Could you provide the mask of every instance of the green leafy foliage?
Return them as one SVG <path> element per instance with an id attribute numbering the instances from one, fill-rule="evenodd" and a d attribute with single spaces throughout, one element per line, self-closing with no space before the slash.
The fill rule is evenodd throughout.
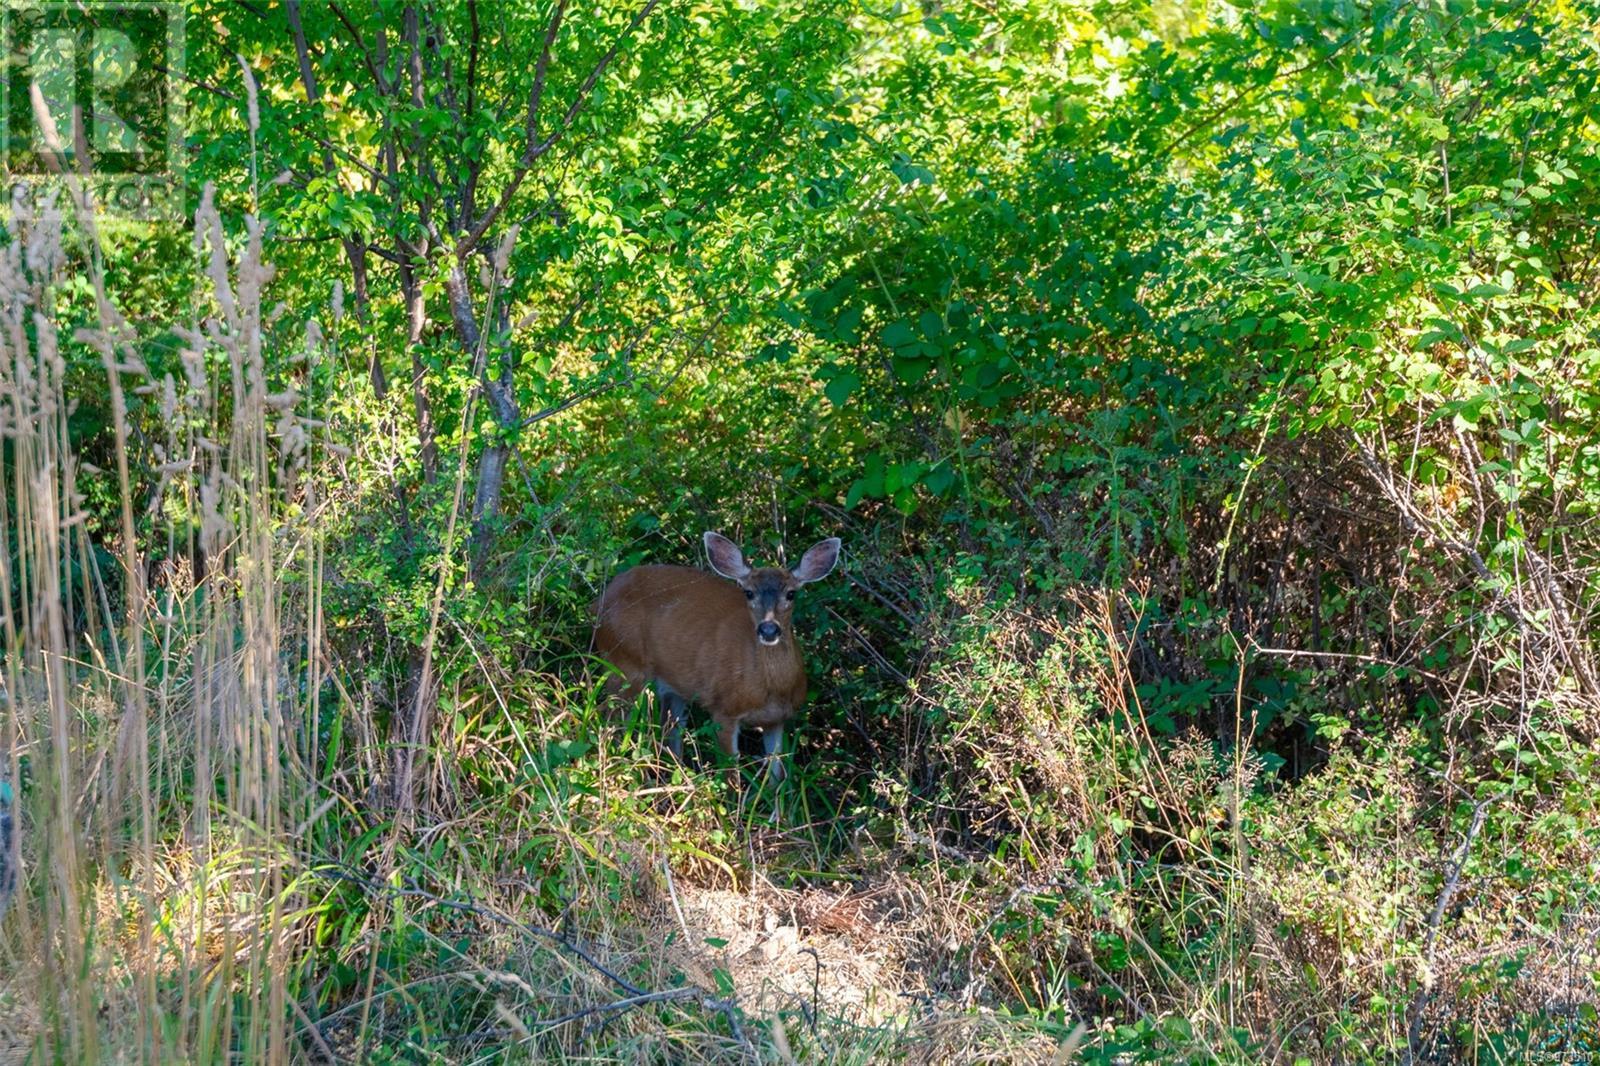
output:
<path id="1" fill-rule="evenodd" d="M 160 875 L 193 888 L 88 935 L 75 965 L 37 964 L 79 999 L 44 1013 L 53 1033 L 121 1018 L 85 980 L 97 955 L 194 1061 L 355 1040 L 380 1062 L 507 1056 L 721 1061 L 755 1043 L 773 1061 L 1513 1061 L 1594 1053 L 1597 774 L 1600 460 L 1596 6 L 1593 2 L 919 3 L 188 4 L 188 145 L 206 239 L 147 225 L 66 226 L 57 263 L 24 223 L 7 224 L 6 335 L 1 394 L 8 692 L 36 679 L 33 589 L 50 602 L 69 672 L 29 691 L 85 694 L 47 723 L 5 705 L 19 754 L 0 765 L 0 807 L 16 803 L 33 872 L 70 844 L 90 894 L 149 893 Z M 839 534 L 844 568 L 797 601 L 812 693 L 784 792 L 727 783 L 703 728 L 682 765 L 661 758 L 655 706 L 603 707 L 589 607 L 611 576 L 640 562 L 696 563 L 701 530 L 721 529 L 765 561 Z M 184 922 L 205 924 L 211 883 L 245 885 L 274 909 L 273 975 L 180 944 Z M 231 669 L 274 692 L 274 746 L 201 749 L 207 703 Z M 798 950 L 752 977 L 754 927 L 811 938 L 816 967 Z M 260 320 L 233 320 L 255 239 L 272 263 Z M 58 924 L 90 906 L 39 880 L 23 903 Z M 235 540 L 217 541 L 218 489 L 260 503 Z M 60 393 L 60 432 L 28 436 L 19 404 Z M 72 490 L 38 513 L 20 472 L 50 467 Z M 58 795 L 52 754 L 100 768 Z M 249 925 L 235 890 L 216 928 Z M 897 969 L 851 969 L 886 944 Z M 759 899 L 740 927 L 704 924 Z M 47 526 L 68 550 L 33 548 Z"/>

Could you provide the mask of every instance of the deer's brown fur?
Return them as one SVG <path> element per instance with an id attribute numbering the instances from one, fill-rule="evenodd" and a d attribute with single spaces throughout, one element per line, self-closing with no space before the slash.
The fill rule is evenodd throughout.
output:
<path id="1" fill-rule="evenodd" d="M 778 757 L 784 726 L 806 699 L 807 687 L 802 654 L 788 623 L 795 591 L 802 585 L 826 575 L 837 558 L 839 543 L 834 538 L 812 547 L 794 572 L 778 568 L 749 569 L 736 547 L 715 533 L 705 534 L 708 553 L 720 576 L 684 566 L 652 565 L 634 567 L 615 578 L 595 603 L 595 651 L 619 672 L 608 681 L 608 692 L 634 699 L 652 682 L 672 717 L 671 747 L 681 755 L 680 732 L 687 701 L 702 705 L 717 724 L 719 745 L 726 754 L 735 755 L 740 730 L 745 726 L 761 729 L 770 773 L 781 778 L 783 771 Z"/>

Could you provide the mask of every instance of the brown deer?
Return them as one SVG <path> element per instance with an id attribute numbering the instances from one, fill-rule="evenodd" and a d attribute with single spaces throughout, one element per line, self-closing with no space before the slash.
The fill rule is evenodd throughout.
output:
<path id="1" fill-rule="evenodd" d="M 619 672 L 607 681 L 607 692 L 635 699 L 650 681 L 669 714 L 669 748 L 682 759 L 681 734 L 690 701 L 703 706 L 718 726 L 718 743 L 725 755 L 736 756 L 741 728 L 752 727 L 761 730 L 768 778 L 776 782 L 785 776 L 781 757 L 784 726 L 805 700 L 807 688 L 800 650 L 790 627 L 792 605 L 799 587 L 823 578 L 835 567 L 842 543 L 830 537 L 807 550 L 795 570 L 749 567 L 738 547 L 718 533 L 708 531 L 702 536 L 712 568 L 726 581 L 696 568 L 647 564 L 629 569 L 611 581 L 595 604 L 595 651 Z"/>

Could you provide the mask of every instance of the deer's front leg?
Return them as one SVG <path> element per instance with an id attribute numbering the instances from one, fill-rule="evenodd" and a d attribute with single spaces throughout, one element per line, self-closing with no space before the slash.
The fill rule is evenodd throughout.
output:
<path id="1" fill-rule="evenodd" d="M 763 728 L 762 736 L 765 759 L 765 771 L 767 779 L 774 784 L 781 782 L 786 776 L 786 768 L 783 761 L 782 747 L 784 728 L 781 724 Z"/>
<path id="2" fill-rule="evenodd" d="M 669 749 L 677 760 L 681 763 L 683 759 L 682 733 L 687 719 L 687 700 L 664 682 L 658 681 L 656 687 L 658 698 L 666 713 L 667 742 Z"/>
<path id="3" fill-rule="evenodd" d="M 737 758 L 738 753 L 738 741 L 741 727 L 738 719 L 719 720 L 717 721 L 718 729 L 717 739 L 721 751 L 726 755 Z"/>
<path id="4" fill-rule="evenodd" d="M 741 729 L 740 721 L 736 719 L 729 720 L 717 719 L 716 723 L 718 727 L 717 738 L 719 749 L 733 761 L 726 771 L 728 783 L 737 791 L 741 786 L 741 780 L 738 768 L 738 742 Z"/>

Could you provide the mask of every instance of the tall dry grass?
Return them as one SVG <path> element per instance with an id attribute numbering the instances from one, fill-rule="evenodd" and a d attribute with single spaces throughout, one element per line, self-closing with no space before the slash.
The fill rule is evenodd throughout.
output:
<path id="1" fill-rule="evenodd" d="M 329 398 L 310 394 L 318 361 L 335 355 L 315 320 L 299 329 L 269 304 L 261 224 L 246 217 L 243 240 L 229 236 L 209 189 L 195 214 L 195 318 L 158 330 L 120 315 L 101 265 L 95 209 L 84 200 L 31 215 L 20 202 L 0 258 L 0 533 L 9 548 L 0 586 L 5 641 L 0 808 L 7 817 L 5 879 L 17 882 L 0 922 L 0 1061 L 281 1062 L 368 1057 L 389 1045 L 429 1054 L 562 1058 L 618 1049 L 699 1061 L 747 1060 L 755 1048 L 731 999 L 684 976 L 641 917 L 659 918 L 659 900 L 618 890 L 615 870 L 626 864 L 655 879 L 671 850 L 634 764 L 595 763 L 601 787 L 580 803 L 566 784 L 538 776 L 511 807 L 497 796 L 478 802 L 459 768 L 468 762 L 499 779 L 526 772 L 544 749 L 596 728 L 591 690 L 505 673 L 467 642 L 479 669 L 469 681 L 493 695 L 494 743 L 480 715 L 416 743 L 398 772 L 372 691 L 347 691 L 324 627 L 328 531 L 350 492 L 335 493 L 349 455 L 318 417 Z M 74 450 L 70 370 L 97 356 L 114 419 L 103 443 L 116 469 L 94 469 Z M 503 856 L 525 840 L 570 896 L 570 919 L 547 929 L 536 873 L 506 869 Z M 431 786 L 423 809 L 388 805 L 387 773 L 406 773 L 426 747 Z M 90 535 L 88 482 L 115 484 L 117 527 Z M 92 324 L 74 329 L 62 292 L 86 275 L 93 294 Z M 178 337 L 173 373 L 152 370 L 150 337 Z M 595 826 L 643 813 L 637 825 L 613 838 Z M 710 784 L 677 788 L 703 808 Z M 425 961 L 394 963 L 420 943 Z M 135 396 L 159 417 L 132 417 Z M 340 967 L 357 973 L 353 983 L 329 980 Z M 441 564 L 434 614 L 450 570 Z M 484 695 L 454 692 L 457 707 Z"/>
<path id="2" fill-rule="evenodd" d="M 146 341 L 119 313 L 106 285 L 94 210 L 85 199 L 33 213 L 19 198 L 9 240 L 0 250 L 0 530 L 9 552 L 0 580 L 5 648 L 0 770 L 15 808 L 10 857 L 18 888 L 0 938 L 0 1057 L 26 1049 L 59 1061 L 206 1061 L 229 1051 L 256 1062 L 288 1061 L 293 1014 L 285 984 L 305 908 L 289 845 L 313 812 L 319 756 L 313 728 L 320 682 L 318 467 L 330 453 L 322 424 L 307 415 L 293 380 L 322 354 L 314 322 L 279 380 L 268 371 L 262 348 L 273 326 L 262 295 L 270 276 L 255 219 L 235 255 L 209 191 L 197 211 L 194 250 L 202 297 L 193 320 L 172 325 L 181 372 L 155 375 L 145 361 Z M 90 541 L 81 479 L 88 467 L 73 449 L 67 352 L 98 353 L 111 405 L 120 518 L 114 560 Z M 95 311 L 91 324 L 68 332 L 61 293 L 68 279 L 88 274 Z M 159 405 L 164 439 L 132 441 L 130 392 Z M 129 469 L 136 449 L 155 458 L 157 482 L 150 488 Z M 308 580 L 283 580 L 291 568 Z"/>

